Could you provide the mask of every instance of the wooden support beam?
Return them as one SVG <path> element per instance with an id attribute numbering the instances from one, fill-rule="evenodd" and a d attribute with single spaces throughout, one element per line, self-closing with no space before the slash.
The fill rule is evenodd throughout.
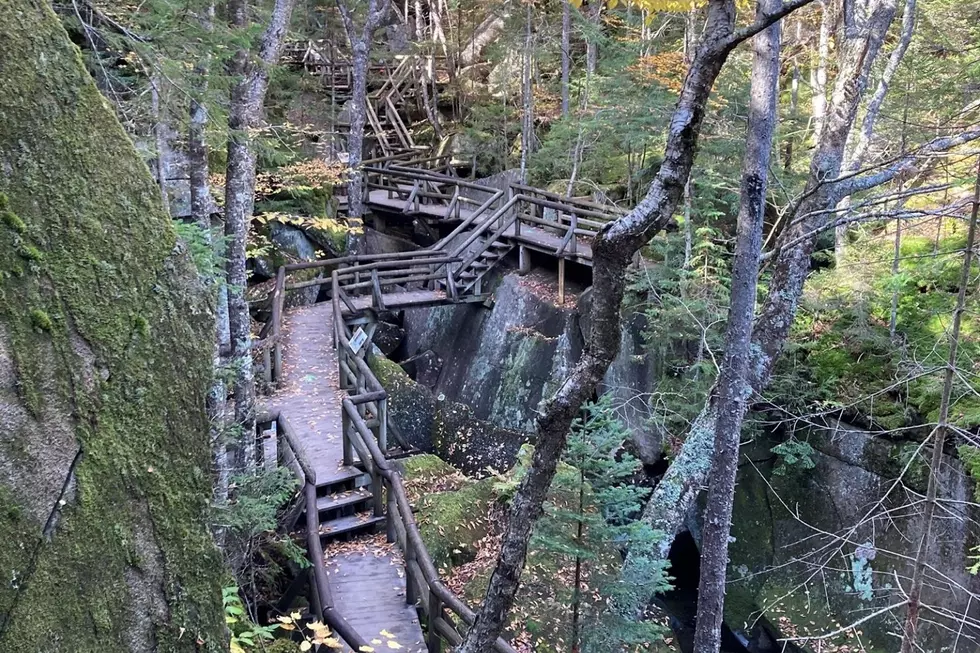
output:
<path id="1" fill-rule="evenodd" d="M 564 305 L 565 285 L 565 260 L 563 257 L 558 259 L 558 301 L 559 305 Z"/>
<path id="2" fill-rule="evenodd" d="M 520 275 L 527 275 L 531 270 L 531 259 L 530 250 L 522 243 L 519 247 L 519 267 L 518 271 Z"/>

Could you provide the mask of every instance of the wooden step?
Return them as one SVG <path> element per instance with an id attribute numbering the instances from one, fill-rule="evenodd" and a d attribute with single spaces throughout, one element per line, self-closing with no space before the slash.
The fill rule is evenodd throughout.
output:
<path id="1" fill-rule="evenodd" d="M 353 487 L 353 483 L 360 477 L 364 475 L 363 471 L 352 466 L 345 466 L 340 468 L 331 474 L 322 476 L 318 475 L 317 482 L 317 494 L 320 496 L 325 496 L 350 489 L 348 486 Z"/>
<path id="2" fill-rule="evenodd" d="M 341 492 L 318 497 L 316 505 L 320 514 L 365 502 L 373 498 L 372 492 L 364 488 L 359 488 L 351 491 Z"/>
<path id="3" fill-rule="evenodd" d="M 367 531 L 373 531 L 377 525 L 385 521 L 385 517 L 381 516 L 374 516 L 373 513 L 359 513 L 354 515 L 343 517 L 320 524 L 320 536 L 321 542 L 341 536 L 349 534 L 360 533 Z"/>

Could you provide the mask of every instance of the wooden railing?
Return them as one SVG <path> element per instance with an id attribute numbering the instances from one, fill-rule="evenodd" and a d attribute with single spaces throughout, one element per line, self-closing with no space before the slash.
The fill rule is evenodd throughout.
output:
<path id="1" fill-rule="evenodd" d="M 281 266 L 272 293 L 272 318 L 263 331 L 269 332 L 256 349 L 270 351 L 273 358 L 281 362 L 282 308 L 286 291 L 330 282 L 334 322 L 326 327 L 332 329 L 338 360 L 340 386 L 349 393 L 342 400 L 343 463 L 362 467 L 370 477 L 376 516 L 386 516 L 388 540 L 397 543 L 404 554 L 407 604 L 416 606 L 427 625 L 426 641 L 429 652 L 442 651 L 442 644 L 459 645 L 466 628 L 473 624 L 476 613 L 444 585 L 421 536 L 401 474 L 388 458 L 390 433 L 405 448 L 404 439 L 388 420 L 387 393 L 367 364 L 373 335 L 372 321 L 357 318 L 361 311 L 355 303 L 357 294 L 369 289 L 376 304 L 387 286 L 432 282 L 432 266 L 446 270 L 460 260 L 435 250 L 361 257 L 355 256 Z M 278 464 L 290 468 L 302 484 L 302 493 L 291 514 L 298 516 L 305 506 L 306 548 L 311 567 L 314 613 L 355 651 L 368 644 L 343 617 L 331 594 L 320 537 L 320 525 L 316 502 L 316 473 L 285 414 L 278 412 L 258 415 L 255 422 L 261 431 L 266 424 L 276 423 Z M 289 272 L 332 267 L 330 278 L 288 283 Z M 355 351 L 351 344 L 352 326 L 365 326 L 369 339 Z M 497 653 L 516 653 L 515 649 L 499 638 L 492 649 Z M 282 363 L 271 366 L 273 379 L 278 382 Z M 345 309 L 353 318 L 344 320 Z"/>
<path id="2" fill-rule="evenodd" d="M 441 651 L 443 641 L 455 647 L 462 642 L 462 633 L 475 621 L 475 613 L 442 582 L 419 531 L 401 473 L 386 456 L 387 448 L 383 426 L 387 420 L 387 394 L 367 363 L 371 342 L 370 338 L 356 350 L 351 345 L 351 325 L 344 320 L 339 309 L 345 292 L 340 280 L 343 275 L 334 270 L 332 277 L 332 287 L 334 306 L 333 329 L 337 345 L 341 383 L 350 393 L 342 401 L 342 433 L 345 464 L 360 463 L 371 477 L 376 510 L 385 507 L 388 539 L 398 544 L 404 554 L 407 604 L 417 606 L 427 625 L 426 641 L 429 652 Z M 492 649 L 498 653 L 517 653 L 505 640 L 498 638 Z"/>
<path id="3" fill-rule="evenodd" d="M 311 565 L 310 569 L 312 590 L 312 611 L 320 621 L 330 628 L 356 652 L 370 646 L 368 640 L 359 635 L 343 616 L 334 601 L 327 574 L 323 548 L 320 542 L 320 530 L 319 515 L 316 505 L 317 480 L 315 471 L 286 416 L 279 412 L 257 415 L 256 424 L 260 429 L 265 425 L 275 423 L 277 436 L 277 463 L 292 470 L 301 484 L 302 490 L 291 514 L 298 515 L 305 507 L 306 545 L 307 557 Z"/>

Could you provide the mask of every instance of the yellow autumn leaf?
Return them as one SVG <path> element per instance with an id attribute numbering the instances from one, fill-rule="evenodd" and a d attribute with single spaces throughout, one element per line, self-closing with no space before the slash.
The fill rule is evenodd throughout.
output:
<path id="1" fill-rule="evenodd" d="M 342 649 L 344 646 L 342 642 L 339 639 L 331 637 L 327 637 L 323 641 L 319 643 L 329 648 L 338 649 Z"/>
<path id="2" fill-rule="evenodd" d="M 277 619 L 280 622 L 284 624 L 290 624 L 294 621 L 291 617 L 287 616 L 278 616 Z"/>
<path id="3" fill-rule="evenodd" d="M 234 640 L 230 644 L 230 653 L 246 653 L 242 647 Z"/>
<path id="4" fill-rule="evenodd" d="M 386 638 L 391 639 L 395 637 L 394 635 L 386 630 L 382 630 L 381 632 L 380 630 L 380 635 Z"/>
<path id="5" fill-rule="evenodd" d="M 298 621 L 300 620 L 302 616 L 300 612 L 296 611 L 290 614 L 290 618 L 294 621 Z"/>
<path id="6" fill-rule="evenodd" d="M 358 650 L 362 653 L 374 653 L 375 651 L 376 650 L 372 647 L 367 645 L 362 645 Z"/>
<path id="7" fill-rule="evenodd" d="M 390 640 L 387 642 L 387 646 L 391 649 L 399 649 L 404 648 L 394 640 Z"/>
<path id="8" fill-rule="evenodd" d="M 300 651 L 305 652 L 311 650 L 312 646 L 312 644 L 308 641 L 304 641 L 300 643 Z"/>

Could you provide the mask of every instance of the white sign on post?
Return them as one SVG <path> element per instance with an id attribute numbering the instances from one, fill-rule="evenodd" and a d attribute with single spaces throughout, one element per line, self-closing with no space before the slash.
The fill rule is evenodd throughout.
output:
<path id="1" fill-rule="evenodd" d="M 369 339 L 367 335 L 361 327 L 358 327 L 354 333 L 350 341 L 350 347 L 355 355 L 359 353 L 364 344 Z"/>

